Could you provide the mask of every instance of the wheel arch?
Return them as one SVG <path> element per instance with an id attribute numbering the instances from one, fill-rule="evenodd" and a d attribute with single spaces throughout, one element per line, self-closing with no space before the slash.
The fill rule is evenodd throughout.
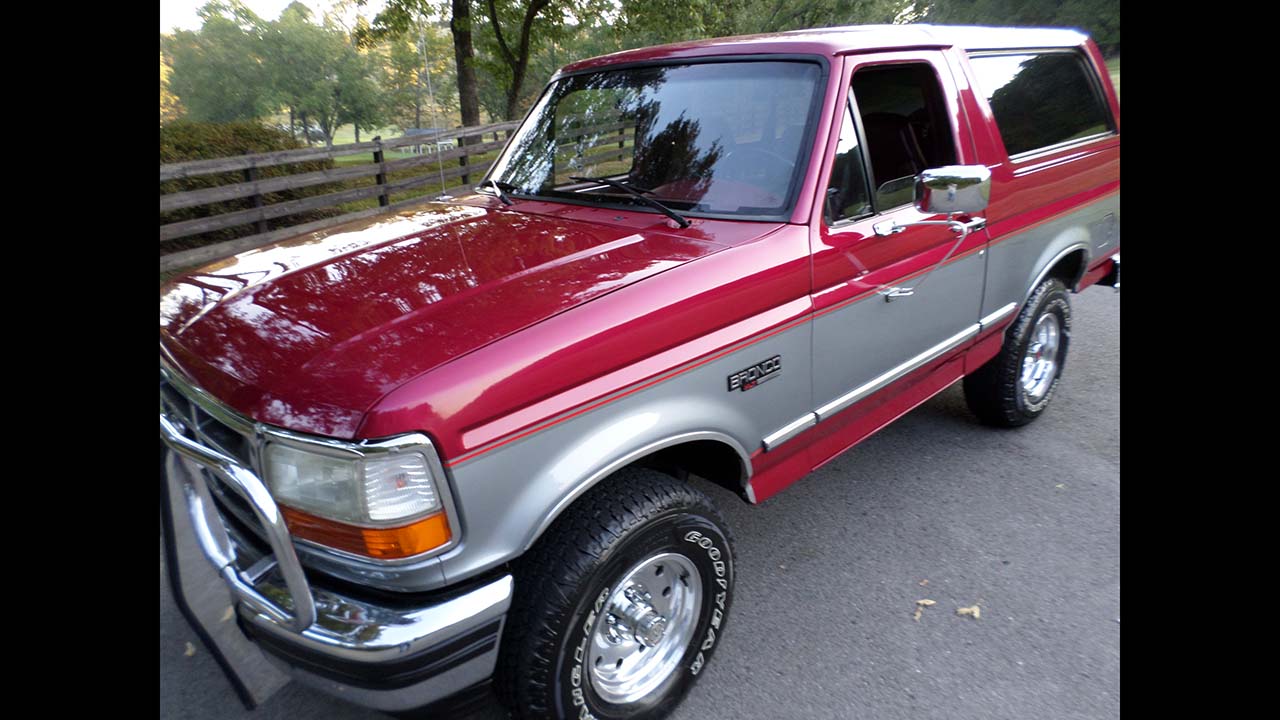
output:
<path id="1" fill-rule="evenodd" d="M 527 552 L 563 512 L 593 487 L 621 469 L 632 466 L 646 467 L 674 474 L 692 473 L 729 490 L 747 501 L 746 486 L 752 475 L 751 458 L 741 443 L 728 434 L 717 430 L 704 429 L 680 432 L 646 443 L 594 469 L 584 476 L 567 492 L 562 494 L 555 506 L 546 514 L 524 545 L 520 553 Z"/>
<path id="2" fill-rule="evenodd" d="M 1089 265 L 1090 255 L 1089 234 L 1084 228 L 1072 227 L 1066 229 L 1045 246 L 1033 268 L 1038 269 L 1023 292 L 1014 316 L 1021 313 L 1037 287 L 1047 278 L 1054 277 L 1061 279 L 1070 292 L 1075 292 Z"/>
<path id="3" fill-rule="evenodd" d="M 1087 232 L 1076 227 L 1065 232 L 1049 244 L 1036 266 L 1039 270 L 1024 292 L 1023 303 L 1046 278 L 1057 277 L 1062 280 L 1070 291 L 1075 292 L 1089 265 L 1090 251 Z"/>

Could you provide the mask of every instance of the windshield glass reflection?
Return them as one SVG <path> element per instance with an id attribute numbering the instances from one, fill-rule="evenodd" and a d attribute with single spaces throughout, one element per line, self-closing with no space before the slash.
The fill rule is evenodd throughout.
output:
<path id="1" fill-rule="evenodd" d="M 811 130 L 821 71 L 815 62 L 733 62 L 636 68 L 574 75 L 558 81 L 541 99 L 489 176 L 514 188 L 517 195 L 642 205 L 630 194 L 605 184 L 571 179 L 575 177 L 598 177 L 618 181 L 669 207 L 684 212 L 776 219 L 790 207 L 806 158 L 802 147 Z"/>

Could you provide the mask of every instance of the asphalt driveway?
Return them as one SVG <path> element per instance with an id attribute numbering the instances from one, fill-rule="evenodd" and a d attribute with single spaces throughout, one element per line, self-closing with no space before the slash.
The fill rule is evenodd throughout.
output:
<path id="1" fill-rule="evenodd" d="M 1061 719 L 1119 718 L 1119 295 L 1102 287 L 1072 297 L 1076 317 L 1065 374 L 1051 409 L 1029 427 L 1007 432 L 984 428 L 966 411 L 959 383 L 761 506 L 750 507 L 719 488 L 709 488 L 737 535 L 738 593 L 717 654 L 673 719 L 710 718 Z M 175 607 L 162 569 L 160 629 L 160 716 L 198 719 L 386 718 L 293 684 L 248 714 Z M 495 720 L 506 716 L 495 704 L 467 720 Z M 980 618 L 958 615 L 957 609 L 977 605 Z M 935 600 L 914 620 L 918 600 Z"/>

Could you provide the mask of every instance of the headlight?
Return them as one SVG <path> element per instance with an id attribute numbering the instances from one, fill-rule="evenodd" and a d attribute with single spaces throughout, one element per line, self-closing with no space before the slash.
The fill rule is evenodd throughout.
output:
<path id="1" fill-rule="evenodd" d="M 266 471 L 276 500 L 287 505 L 337 520 L 359 522 L 364 519 L 358 491 L 357 477 L 360 473 L 360 460 L 338 459 L 278 444 L 271 444 L 266 447 Z"/>
<path id="2" fill-rule="evenodd" d="M 312 443 L 295 440 L 269 441 L 264 450 L 265 475 L 293 535 L 338 549 L 381 559 L 409 557 L 449 544 L 452 534 L 437 481 L 432 472 L 434 453 L 421 435 L 386 442 L 370 444 Z"/>

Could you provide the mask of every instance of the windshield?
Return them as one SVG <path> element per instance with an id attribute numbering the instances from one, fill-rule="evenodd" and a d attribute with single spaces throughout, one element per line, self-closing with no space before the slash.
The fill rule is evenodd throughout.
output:
<path id="1" fill-rule="evenodd" d="M 799 61 L 737 61 L 608 70 L 564 77 L 547 90 L 489 175 L 516 195 L 548 197 L 582 202 L 632 204 L 648 209 L 641 199 L 615 186 L 618 182 L 680 213 L 778 220 L 789 210 L 808 156 L 802 149 L 814 117 L 821 69 L 816 63 Z M 582 179 L 603 178 L 614 181 L 614 186 Z"/>

